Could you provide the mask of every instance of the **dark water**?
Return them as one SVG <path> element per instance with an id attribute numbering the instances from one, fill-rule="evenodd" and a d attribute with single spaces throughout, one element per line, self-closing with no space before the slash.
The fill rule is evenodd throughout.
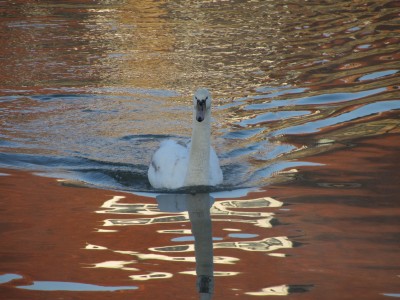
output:
<path id="1" fill-rule="evenodd" d="M 244 188 L 259 188 L 291 181 L 302 167 L 312 166 L 317 170 L 313 176 L 308 173 L 294 188 L 307 205 L 315 198 L 306 198 L 309 186 L 323 188 L 327 195 L 342 197 L 346 188 L 365 188 L 355 170 L 344 170 L 347 158 L 336 153 L 344 149 L 356 149 L 362 138 L 379 141 L 382 136 L 400 133 L 400 66 L 400 1 L 111 1 L 21 1 L 0 1 L 0 167 L 34 171 L 47 176 L 82 181 L 93 186 L 117 191 L 140 192 L 154 192 L 147 179 L 147 168 L 153 153 L 163 139 L 187 140 L 191 132 L 191 99 L 193 91 L 201 86 L 208 87 L 213 95 L 213 145 L 219 155 L 224 175 L 224 183 L 214 189 L 221 191 Z M 215 241 L 214 249 L 244 248 L 248 259 L 253 259 L 251 246 L 260 247 L 261 253 L 275 242 L 285 245 L 286 237 L 276 241 L 261 231 L 269 226 L 268 212 L 250 214 L 247 210 L 254 206 L 242 204 L 225 203 L 230 211 L 224 220 L 230 222 L 237 206 L 246 210 L 232 221 L 257 228 L 238 233 L 230 232 L 228 238 L 242 240 L 257 239 L 257 243 L 231 244 Z M 257 287 L 245 293 L 249 296 L 266 296 L 274 292 L 284 294 L 308 292 L 315 282 L 270 285 L 273 291 L 262 291 Z M 64 289 L 89 291 L 107 289 L 103 284 L 86 285 L 38 280 L 31 289 L 64 285 Z M 381 167 L 371 157 L 362 161 L 365 178 L 373 178 L 375 168 Z M 0 283 L 20 278 L 17 271 L 1 271 Z M 155 247 L 150 241 L 146 247 L 158 253 L 175 252 L 170 245 Z M 322 224 L 321 220 L 301 218 L 301 210 L 292 217 L 307 229 L 307 221 Z M 107 290 L 141 289 L 140 285 L 131 286 L 120 282 Z M 396 287 L 380 292 L 389 297 L 399 297 Z M 321 216 L 331 202 L 318 198 Z M 339 177 L 347 171 L 355 176 L 351 182 L 344 178 Z M 160 217 L 158 224 L 181 222 Z M 330 239 L 330 233 L 316 236 L 317 241 Z M 216 205 L 211 212 L 212 216 L 223 215 Z M 325 154 L 331 155 L 328 163 L 317 158 Z M 363 191 L 360 197 L 366 201 L 373 201 Z M 395 194 L 387 202 L 395 207 Z M 386 174 L 396 174 L 395 165 Z M 322 181 L 326 176 L 339 182 Z M 141 254 L 134 253 L 134 259 L 142 259 Z M 392 239 L 391 245 L 398 245 L 398 239 Z M 159 214 L 153 206 L 148 212 Z M 364 145 L 366 152 L 377 153 Z M 343 161 L 343 165 L 335 166 L 336 160 Z M 141 215 L 139 222 L 149 220 Z M 187 242 L 178 238 L 172 242 Z M 134 215 L 147 214 L 141 210 Z M 281 213 L 291 209 L 281 208 Z"/>

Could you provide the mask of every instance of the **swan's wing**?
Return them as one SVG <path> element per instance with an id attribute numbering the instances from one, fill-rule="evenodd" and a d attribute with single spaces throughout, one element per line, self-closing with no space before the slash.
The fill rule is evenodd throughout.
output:
<path id="1" fill-rule="evenodd" d="M 223 182 L 223 174 L 221 169 L 220 166 L 218 157 L 214 149 L 211 146 L 210 151 L 210 185 L 217 185 Z"/>
<path id="2" fill-rule="evenodd" d="M 187 170 L 188 156 L 188 148 L 172 140 L 168 140 L 161 143 L 160 148 L 154 153 L 148 172 L 148 178 L 151 184 L 155 188 L 162 188 L 175 189 L 183 186 Z"/>

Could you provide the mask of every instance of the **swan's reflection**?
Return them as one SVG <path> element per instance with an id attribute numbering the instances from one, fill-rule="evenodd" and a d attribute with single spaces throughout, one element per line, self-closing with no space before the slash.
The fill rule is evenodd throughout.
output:
<path id="1" fill-rule="evenodd" d="M 199 194 L 160 195 L 156 197 L 160 210 L 168 212 L 179 212 L 188 211 L 189 218 L 192 226 L 192 231 L 195 241 L 196 275 L 197 275 L 197 288 L 200 295 L 200 299 L 211 299 L 214 288 L 214 275 L 213 252 L 212 229 L 210 209 L 215 200 L 207 193 L 197 193 Z"/>
<path id="2" fill-rule="evenodd" d="M 249 199 L 218 199 L 214 204 L 214 199 L 207 193 L 197 191 L 187 194 L 164 194 L 156 197 L 158 203 L 147 203 L 123 201 L 127 196 L 114 196 L 110 199 L 105 201 L 96 212 L 105 216 L 101 229 L 96 227 L 96 232 L 120 234 L 120 228 L 124 227 L 149 226 L 160 225 L 155 228 L 157 233 L 164 234 L 185 235 L 171 240 L 175 242 L 184 241 L 188 243 L 151 246 L 146 243 L 145 248 L 151 252 L 135 250 L 107 248 L 103 245 L 87 244 L 85 248 L 89 250 L 111 251 L 116 255 L 130 255 L 129 259 L 121 258 L 88 264 L 88 268 L 112 268 L 136 273 L 127 277 L 135 281 L 155 280 L 171 278 L 175 275 L 176 271 L 168 272 L 164 270 L 149 270 L 143 261 L 168 261 L 183 264 L 196 263 L 196 267 L 180 271 L 178 274 L 197 275 L 197 287 L 200 294 L 200 299 L 211 299 L 214 288 L 214 277 L 221 276 L 238 276 L 241 272 L 237 270 L 225 271 L 214 271 L 214 265 L 234 265 L 239 261 L 239 257 L 217 255 L 213 258 L 213 249 L 229 249 L 250 252 L 261 252 L 272 256 L 285 257 L 285 253 L 275 252 L 282 249 L 292 248 L 295 244 L 286 236 L 265 237 L 266 231 L 261 230 L 279 224 L 274 213 L 265 209 L 282 207 L 283 203 L 270 197 L 265 197 Z M 212 238 L 212 222 L 230 223 L 228 227 L 223 225 L 222 230 L 230 232 L 227 237 Z M 242 232 L 240 224 L 248 224 L 258 228 L 255 232 Z M 166 225 L 180 224 L 184 227 L 171 229 Z M 191 221 L 191 230 L 184 225 Z M 195 252 L 195 256 L 186 254 Z M 247 291 L 255 293 L 260 291 Z"/>
<path id="3" fill-rule="evenodd" d="M 141 225 L 145 225 L 171 223 L 184 223 L 188 221 L 188 217 L 186 213 L 174 215 L 162 216 L 156 216 L 168 212 L 187 212 L 185 196 L 184 198 L 181 193 L 176 195 L 164 195 L 166 201 L 161 202 L 162 206 L 157 209 L 157 205 L 140 203 L 134 204 L 120 203 L 119 201 L 125 196 L 115 196 L 111 199 L 106 201 L 97 212 L 102 214 L 139 215 L 152 216 L 148 218 L 138 218 L 128 219 L 124 218 L 112 219 L 108 219 L 104 220 L 104 227 Z M 225 216 L 230 216 L 229 222 L 249 223 L 255 226 L 265 228 L 271 228 L 276 221 L 274 218 L 274 213 L 268 212 L 252 212 L 235 209 L 260 208 L 273 208 L 282 206 L 282 202 L 268 197 L 263 198 L 240 200 L 222 200 L 215 203 L 211 208 L 211 215 L 219 218 L 214 218 L 213 221 L 218 221 L 222 222 L 226 221 Z M 169 203 L 175 203 L 176 208 L 168 207 Z"/>

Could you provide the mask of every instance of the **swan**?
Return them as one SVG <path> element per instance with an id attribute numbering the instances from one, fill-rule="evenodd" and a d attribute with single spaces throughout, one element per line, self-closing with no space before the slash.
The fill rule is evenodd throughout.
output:
<path id="1" fill-rule="evenodd" d="M 210 92 L 204 88 L 200 88 L 195 93 L 193 97 L 193 121 L 191 141 L 186 144 L 179 143 L 173 140 L 168 140 L 161 143 L 159 148 L 154 154 L 148 170 L 148 178 L 151 185 L 155 188 L 175 189 L 187 186 L 212 186 L 220 184 L 223 180 L 223 176 L 219 161 L 215 151 L 211 146 L 211 102 L 212 100 Z"/>

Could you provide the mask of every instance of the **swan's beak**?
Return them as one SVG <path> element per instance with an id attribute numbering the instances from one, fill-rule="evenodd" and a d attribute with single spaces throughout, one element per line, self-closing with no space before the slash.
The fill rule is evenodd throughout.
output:
<path id="1" fill-rule="evenodd" d="M 206 105 L 206 101 L 204 100 L 197 100 L 196 111 L 196 119 L 198 122 L 202 122 L 203 121 L 205 117 Z"/>

